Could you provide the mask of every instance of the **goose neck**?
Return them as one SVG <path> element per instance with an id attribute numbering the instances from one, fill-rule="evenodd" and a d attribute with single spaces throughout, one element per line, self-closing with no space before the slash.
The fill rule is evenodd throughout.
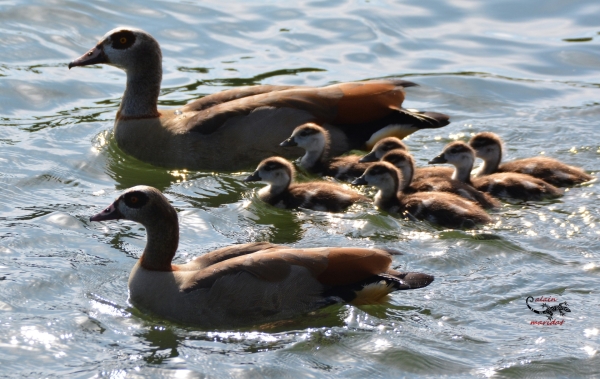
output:
<path id="1" fill-rule="evenodd" d="M 172 261 L 178 248 L 179 236 L 179 228 L 177 216 L 174 208 L 171 213 L 166 217 L 157 218 L 148 222 L 144 223 L 147 234 L 147 243 L 140 261 L 141 266 L 148 270 L 159 271 L 172 271 Z"/>
<path id="2" fill-rule="evenodd" d="M 160 65 L 156 66 L 150 64 L 142 70 L 128 71 L 126 88 L 121 103 L 118 114 L 120 118 L 138 118 L 159 117 L 157 106 L 162 76 L 162 72 Z"/>

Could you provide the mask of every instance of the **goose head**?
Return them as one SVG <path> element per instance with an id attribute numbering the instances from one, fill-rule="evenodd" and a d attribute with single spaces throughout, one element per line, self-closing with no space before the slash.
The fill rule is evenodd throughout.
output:
<path id="1" fill-rule="evenodd" d="M 397 195 L 400 188 L 401 178 L 401 174 L 397 168 L 390 163 L 386 162 L 377 162 L 372 165 L 366 170 L 362 176 L 354 180 L 351 184 L 358 185 L 369 185 L 377 188 L 379 191 L 375 197 L 375 203 L 378 204 L 382 200 L 390 198 Z"/>
<path id="2" fill-rule="evenodd" d="M 457 141 L 446 145 L 442 152 L 427 163 L 431 164 L 448 163 L 454 165 L 456 169 L 451 179 L 456 179 L 466 183 L 470 183 L 470 175 L 475 159 L 475 151 L 467 144 L 461 141 Z"/>
<path id="3" fill-rule="evenodd" d="M 378 161 L 387 153 L 393 150 L 398 149 L 408 151 L 407 147 L 399 138 L 395 137 L 386 137 L 377 142 L 372 148 L 371 152 L 361 158 L 358 162 L 374 162 Z"/>
<path id="4" fill-rule="evenodd" d="M 500 161 L 502 156 L 502 141 L 499 136 L 493 133 L 489 132 L 483 132 L 485 133 L 480 133 L 474 136 L 470 139 L 469 144 L 475 151 L 476 157 L 480 158 L 487 162 L 492 161 Z"/>
<path id="5" fill-rule="evenodd" d="M 168 218 L 173 218 L 177 221 L 177 215 L 175 210 L 170 204 L 168 200 L 160 191 L 152 187 L 146 186 L 137 186 L 129 189 L 123 193 L 108 207 L 101 212 L 91 217 L 89 221 L 103 221 L 124 219 L 137 222 L 148 228 L 153 221 Z"/>
<path id="6" fill-rule="evenodd" d="M 268 183 L 274 190 L 282 190 L 288 187 L 294 176 L 294 169 L 292 164 L 283 158 L 279 157 L 270 157 L 260 162 L 254 173 L 245 178 L 245 182 L 260 181 Z"/>
<path id="7" fill-rule="evenodd" d="M 151 64 L 155 65 L 156 61 L 160 64 L 162 57 L 160 48 L 158 43 L 151 35 L 144 31 L 139 29 L 121 27 L 112 30 L 105 34 L 96 45 L 85 54 L 69 63 L 68 68 L 98 64 L 107 64 L 117 67 L 126 71 L 137 70 L 141 70 Z"/>
<path id="8" fill-rule="evenodd" d="M 141 265 L 147 269 L 161 271 L 170 271 L 172 260 L 178 248 L 179 236 L 179 226 L 177 212 L 162 193 L 155 188 L 147 186 L 136 186 L 125 191 L 108 207 L 94 216 L 90 217 L 90 221 L 103 221 L 124 219 L 138 222 L 146 228 L 147 236 L 147 242 L 140 261 Z"/>
<path id="9" fill-rule="evenodd" d="M 160 117 L 157 107 L 158 97 L 160 93 L 160 85 L 162 78 L 162 55 L 158 42 L 149 34 L 139 29 L 125 28 L 116 28 L 109 32 L 91 49 L 85 54 L 69 63 L 68 68 L 98 64 L 105 64 L 114 66 L 125 71 L 127 75 L 127 84 L 116 119 Z"/>

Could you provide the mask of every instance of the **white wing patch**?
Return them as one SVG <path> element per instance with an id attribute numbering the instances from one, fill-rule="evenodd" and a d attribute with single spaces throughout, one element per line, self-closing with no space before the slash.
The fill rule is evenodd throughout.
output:
<path id="1" fill-rule="evenodd" d="M 413 133 L 413 132 L 418 129 L 410 125 L 391 124 L 379 130 L 372 135 L 369 140 L 365 144 L 370 151 L 374 145 L 380 140 L 386 137 L 393 136 L 397 137 L 401 139 Z"/>
<path id="2" fill-rule="evenodd" d="M 359 291 L 356 292 L 357 296 L 354 300 L 350 301 L 354 305 L 361 305 L 376 304 L 381 303 L 387 300 L 387 296 L 393 289 L 393 284 L 389 284 L 382 280 L 375 283 L 368 284 Z"/>

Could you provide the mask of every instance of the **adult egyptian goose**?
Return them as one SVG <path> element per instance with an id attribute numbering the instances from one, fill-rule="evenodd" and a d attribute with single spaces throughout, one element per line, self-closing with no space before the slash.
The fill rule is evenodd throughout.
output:
<path id="1" fill-rule="evenodd" d="M 452 178 L 471 185 L 481 191 L 489 193 L 493 196 L 526 200 L 540 200 L 544 198 L 554 198 L 562 196 L 562 191 L 556 187 L 542 180 L 526 174 L 508 172 L 506 173 L 497 173 L 484 176 L 471 178 L 471 172 L 475 158 L 475 150 L 467 144 L 461 141 L 456 141 L 447 145 L 440 154 L 429 162 L 430 164 L 449 163 L 455 166 L 455 170 Z"/>
<path id="2" fill-rule="evenodd" d="M 400 213 L 412 218 L 423 220 L 449 228 L 470 228 L 477 225 L 491 222 L 490 216 L 474 202 L 465 199 L 452 193 L 442 192 L 419 192 L 407 195 L 403 193 L 407 184 L 402 178 L 402 174 L 395 166 L 388 162 L 377 162 L 368 168 L 363 175 L 355 180 L 352 184 L 359 185 L 371 185 L 379 189 L 373 201 L 377 207 L 388 212 Z"/>
<path id="3" fill-rule="evenodd" d="M 259 164 L 255 172 L 246 178 L 245 181 L 262 181 L 270 184 L 259 191 L 260 199 L 276 207 L 289 209 L 304 208 L 322 211 L 340 212 L 359 201 L 369 201 L 366 197 L 354 191 L 332 182 L 318 181 L 299 183 L 294 183 L 295 170 L 292 164 L 283 158 L 279 157 L 272 157 L 264 160 Z"/>
<path id="4" fill-rule="evenodd" d="M 413 180 L 415 168 L 414 159 L 411 154 L 406 151 L 398 149 L 389 152 L 382 157 L 381 161 L 389 162 L 401 171 L 402 182 L 399 188 L 404 188 L 402 192 L 405 194 L 409 194 L 417 192 L 445 192 L 452 193 L 471 201 L 475 202 L 484 209 L 499 208 L 502 204 L 490 195 L 480 191 L 468 184 L 446 177 L 429 177 Z"/>
<path id="5" fill-rule="evenodd" d="M 290 318 L 338 302 L 365 304 L 382 302 L 391 291 L 425 287 L 433 281 L 433 276 L 414 272 L 400 272 L 390 269 L 391 257 L 388 252 L 378 249 L 329 247 L 319 248 L 292 248 L 264 243 L 253 243 L 228 247 L 207 253 L 184 264 L 179 265 L 171 263 L 178 249 L 179 229 L 177 213 L 160 191 L 152 187 L 138 186 L 127 190 L 106 209 L 90 218 L 91 222 L 124 219 L 141 223 L 147 231 L 147 243 L 142 255 L 131 271 L 128 284 L 131 303 L 140 309 L 176 322 L 214 328 L 262 324 L 271 321 Z"/>
<path id="6" fill-rule="evenodd" d="M 371 151 L 366 155 L 359 159 L 359 162 L 374 162 L 379 161 L 389 152 L 396 150 L 402 150 L 408 152 L 409 150 L 405 143 L 396 137 L 386 137 L 376 142 Z M 435 177 L 450 178 L 453 172 L 452 168 L 444 167 L 417 167 L 414 172 L 413 180 L 420 180 L 426 178 Z"/>
<path id="7" fill-rule="evenodd" d="M 329 149 L 331 141 L 328 133 L 325 129 L 314 123 L 307 123 L 294 129 L 291 136 L 279 145 L 285 147 L 297 146 L 305 150 L 305 154 L 299 159 L 298 163 L 301 168 L 309 172 L 325 176 L 330 176 L 343 181 L 351 181 L 363 174 L 365 170 L 370 164 L 359 162 L 360 156 L 355 155 L 351 155 L 329 158 Z"/>
<path id="8" fill-rule="evenodd" d="M 161 50 L 157 41 L 145 31 L 121 27 L 110 31 L 90 50 L 82 56 L 69 63 L 69 68 L 97 64 L 108 64 L 124 70 L 127 75 L 127 85 L 114 123 L 114 136 L 119 147 L 127 153 L 143 161 L 163 167 L 211 170 L 236 170 L 250 167 L 262 159 L 274 155 L 293 155 L 297 153 L 277 146 L 298 126 L 307 122 L 317 122 L 328 130 L 332 138 L 330 153 L 334 156 L 355 148 L 364 148 L 372 136 L 376 140 L 381 133 L 402 137 L 424 128 L 438 128 L 449 124 L 448 116 L 432 112 L 412 112 L 401 107 L 405 95 L 404 88 L 417 84 L 401 80 L 381 80 L 337 84 L 320 88 L 266 85 L 238 88 L 203 97 L 177 109 L 157 110 L 157 105 L 162 75 Z"/>
<path id="9" fill-rule="evenodd" d="M 483 176 L 498 172 L 513 172 L 531 175 L 555 186 L 559 187 L 570 186 L 591 180 L 594 177 L 586 173 L 580 168 L 563 163 L 555 159 L 546 157 L 534 157 L 515 160 L 501 164 L 503 152 L 503 142 L 499 136 L 490 132 L 485 132 L 474 135 L 468 143 L 475 151 L 477 157 L 482 159 L 484 163 L 479 169 L 477 176 Z"/>

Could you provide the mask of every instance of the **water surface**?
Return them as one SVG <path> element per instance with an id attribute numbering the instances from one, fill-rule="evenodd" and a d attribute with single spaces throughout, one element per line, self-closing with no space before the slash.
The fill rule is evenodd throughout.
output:
<path id="1" fill-rule="evenodd" d="M 408 90 L 406 107 L 447 112 L 453 119 L 449 127 L 413 135 L 407 141 L 419 164 L 424 164 L 452 140 L 466 140 L 479 131 L 492 131 L 504 137 L 508 159 L 545 154 L 596 172 L 600 158 L 600 79 L 600 4 L 596 1 L 431 1 L 420 4 L 386 1 L 311 1 L 295 4 L 273 1 L 88 1 L 0 1 L 0 353 L 1 376 L 52 377 L 364 377 L 438 376 L 467 377 L 577 376 L 600 375 L 599 353 L 600 195 L 596 182 L 569 189 L 561 199 L 541 202 L 508 202 L 494 214 L 496 224 L 474 231 L 448 231 L 422 223 L 411 223 L 361 205 L 344 214 L 278 210 L 256 201 L 256 185 L 241 181 L 246 174 L 167 170 L 147 165 L 121 153 L 109 133 L 124 87 L 124 73 L 107 65 L 67 70 L 67 63 L 93 46 L 109 30 L 121 25 L 144 28 L 158 39 L 163 49 L 164 78 L 160 106 L 172 107 L 224 89 L 253 84 L 322 85 L 351 80 L 402 77 L 422 85 Z M 127 277 L 146 240 L 142 226 L 128 222 L 89 224 L 88 217 L 110 203 L 123 189 L 139 184 L 153 185 L 165 192 L 179 212 L 182 236 L 177 262 L 232 243 L 264 240 L 296 246 L 386 246 L 405 253 L 394 258 L 395 267 L 434 274 L 437 280 L 426 289 L 393 294 L 389 306 L 337 306 L 286 323 L 245 330 L 205 330 L 176 325 L 142 314 L 127 303 Z M 569 303 L 571 310 L 561 326 L 533 326 L 531 320 L 544 320 L 526 309 L 525 297 L 551 295 Z"/>

